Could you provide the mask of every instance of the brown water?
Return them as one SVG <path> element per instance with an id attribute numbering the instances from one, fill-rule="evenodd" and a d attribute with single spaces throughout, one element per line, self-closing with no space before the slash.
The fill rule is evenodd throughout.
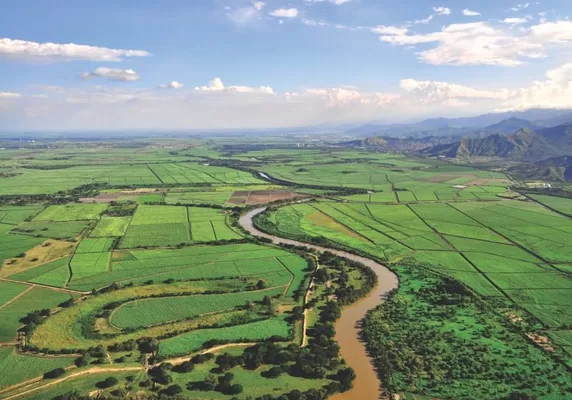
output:
<path id="1" fill-rule="evenodd" d="M 372 362 L 366 351 L 365 346 L 360 339 L 360 321 L 366 316 L 367 312 L 380 304 L 388 292 L 398 287 L 398 279 L 389 269 L 373 260 L 343 251 L 282 238 L 262 232 L 255 227 L 252 220 L 256 216 L 267 209 L 263 207 L 248 212 L 239 219 L 239 224 L 254 236 L 270 239 L 276 244 L 280 243 L 307 247 L 322 252 L 328 251 L 339 256 L 359 262 L 371 268 L 376 274 L 378 278 L 378 283 L 366 297 L 348 307 L 344 308 L 341 318 L 336 322 L 336 339 L 340 346 L 341 354 L 349 366 L 355 370 L 356 376 L 353 389 L 345 393 L 332 396 L 332 400 L 372 400 L 379 399 L 381 395 L 380 383 Z"/>

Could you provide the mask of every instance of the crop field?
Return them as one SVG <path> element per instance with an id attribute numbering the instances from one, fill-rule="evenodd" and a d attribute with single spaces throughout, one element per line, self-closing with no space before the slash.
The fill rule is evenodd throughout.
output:
<path id="1" fill-rule="evenodd" d="M 23 222 L 32 217 L 43 209 L 41 206 L 4 206 L 0 208 L 0 223 L 10 225 L 17 225 Z"/>
<path id="2" fill-rule="evenodd" d="M 151 246 L 163 247 L 166 246 L 175 246 L 182 243 L 189 243 L 191 239 L 186 207 L 164 206 L 157 206 L 141 205 L 137 209 L 125 234 L 119 245 L 120 248 L 129 248 Z"/>
<path id="3" fill-rule="evenodd" d="M 529 197 L 555 210 L 571 216 L 572 216 L 572 199 L 568 198 L 552 196 L 531 194 Z"/>
<path id="4" fill-rule="evenodd" d="M 70 279 L 70 274 L 69 263 L 72 257 L 64 257 L 48 263 L 32 268 L 26 270 L 17 274 L 10 275 L 10 279 L 24 282 L 28 282 L 57 287 L 65 287 Z"/>
<path id="5" fill-rule="evenodd" d="M 375 203 L 414 203 L 428 201 L 467 200 L 492 200 L 499 199 L 498 195 L 506 192 L 507 177 L 502 174 L 477 170 L 465 167 L 439 165 L 437 161 L 417 161 L 413 162 L 400 157 L 382 156 L 381 159 L 372 160 L 368 163 L 330 163 L 318 164 L 312 163 L 270 164 L 261 169 L 274 178 L 303 184 L 364 189 L 371 192 L 367 194 L 355 195 L 342 198 L 353 201 Z"/>
<path id="6" fill-rule="evenodd" d="M 408 260 L 461 281 L 483 296 L 510 298 L 550 328 L 565 327 L 572 321 L 567 298 L 572 298 L 572 278 L 558 266 L 570 264 L 572 252 L 568 243 L 572 243 L 572 220 L 530 202 L 505 200 L 493 202 L 468 202 L 391 205 L 359 204 L 326 202 L 294 205 L 280 208 L 260 222 L 263 227 L 297 238 L 325 237 L 334 242 L 370 254 L 388 262 L 401 262 Z"/>
<path id="7" fill-rule="evenodd" d="M 121 217 L 103 216 L 99 221 L 95 227 L 90 234 L 90 237 L 120 237 L 124 235 L 128 227 L 131 220 L 130 216 L 125 217 Z"/>
<path id="8" fill-rule="evenodd" d="M 68 294 L 38 287 L 33 287 L 13 300 L 14 301 L 4 305 L 0 310 L 0 320 L 2 320 L 2 324 L 0 324 L 0 342 L 12 342 L 16 340 L 17 332 L 21 325 L 20 319 L 26 316 L 26 314 L 37 310 L 54 308 L 59 304 L 69 299 L 70 295 Z"/>
<path id="9" fill-rule="evenodd" d="M 189 184 L 204 183 L 227 184 L 243 184 L 264 183 L 249 173 L 222 167 L 212 166 L 201 164 L 187 163 L 171 164 L 149 165 L 154 173 L 163 183 L 170 184 Z"/>
<path id="10" fill-rule="evenodd" d="M 220 240 L 240 239 L 242 237 L 231 229 L 226 223 L 227 214 L 220 210 L 214 209 L 194 207 L 188 207 L 188 219 L 190 224 L 191 238 L 194 242 L 204 242 Z"/>
<path id="11" fill-rule="evenodd" d="M 105 274 L 109 268 L 112 253 L 108 251 L 102 251 L 104 252 L 82 253 L 76 253 L 71 260 L 70 263 L 72 274 L 72 279 L 70 283 L 71 286 L 75 286 L 77 282 L 90 277 Z"/>
<path id="12" fill-rule="evenodd" d="M 12 232 L 20 235 L 24 235 L 48 238 L 59 239 L 73 238 L 81 235 L 89 225 L 89 221 L 40 221 L 36 222 L 23 222 L 12 230 Z"/>
<path id="13" fill-rule="evenodd" d="M 39 214 L 33 219 L 34 222 L 45 221 L 71 221 L 94 220 L 99 219 L 99 215 L 107 208 L 107 205 L 101 204 L 70 204 L 66 205 L 58 205 L 50 206 Z"/>
<path id="14" fill-rule="evenodd" d="M 4 224 L 0 224 L 0 262 L 4 262 L 4 260 L 21 255 L 33 247 L 42 243 L 44 239 L 20 235 L 12 234 L 10 232 L 15 226 Z"/>
<path id="15" fill-rule="evenodd" d="M 34 378 L 44 373 L 59 367 L 67 367 L 72 365 L 74 358 L 70 357 L 45 358 L 39 357 L 18 355 L 13 348 L 9 347 L 0 348 L 0 390 L 16 383 Z"/>
<path id="16" fill-rule="evenodd" d="M 298 248 L 294 250 L 258 242 L 231 225 L 243 207 L 279 200 L 294 200 L 287 204 L 273 205 L 255 221 L 259 228 L 280 236 L 354 252 L 383 262 L 399 276 L 400 290 L 371 315 L 367 344 L 384 379 L 383 362 L 391 362 L 392 383 L 409 398 L 487 398 L 504 400 L 513 388 L 550 400 L 569 397 L 572 350 L 572 199 L 533 194 L 519 198 L 508 175 L 442 161 L 316 144 L 293 146 L 282 134 L 271 138 L 278 147 L 252 145 L 250 138 L 214 137 L 208 141 L 174 138 L 125 141 L 119 148 L 107 144 L 104 151 L 91 141 L 73 147 L 63 142 L 51 148 L 10 149 L 0 152 L 0 198 L 0 398 L 41 385 L 43 381 L 1 393 L 2 389 L 60 367 L 70 367 L 81 352 L 88 364 L 78 370 L 113 367 L 114 373 L 86 375 L 19 398 L 49 399 L 77 386 L 83 395 L 100 389 L 96 385 L 112 374 L 122 381 L 100 392 L 103 396 L 120 389 L 149 393 L 150 374 L 121 372 L 124 367 L 142 367 L 141 360 L 160 361 L 142 353 L 137 341 L 158 340 L 150 343 L 165 361 L 220 344 L 277 341 L 289 353 L 289 367 L 299 360 L 312 364 L 325 356 L 331 363 L 311 370 L 328 370 L 318 379 L 305 379 L 303 368 L 296 372 L 287 367 L 274 378 L 266 377 L 274 363 L 265 363 L 254 370 L 242 365 L 228 369 L 245 389 L 239 397 L 280 394 L 327 385 L 347 364 L 340 364 L 332 335 L 328 327 L 337 309 L 330 301 L 344 303 L 371 279 L 338 259 L 309 276 L 313 261 Z M 195 364 L 191 372 L 168 371 L 172 383 L 180 385 L 183 395 L 195 398 L 229 399 L 232 395 L 197 389 L 210 373 L 222 378 L 215 359 Z M 244 346 L 224 348 L 232 355 L 244 354 Z M 158 396 L 168 385 L 152 384 Z M 312 281 L 314 286 L 305 297 L 303 290 Z M 313 197 L 296 203 L 297 196 Z"/>
<path id="17" fill-rule="evenodd" d="M 74 279 L 70 284 L 70 288 L 82 291 L 86 291 L 107 286 L 114 282 L 145 282 L 149 280 L 162 281 L 168 279 L 183 280 L 228 278 L 243 276 L 260 276 L 262 280 L 265 273 L 288 270 L 294 275 L 293 287 L 297 288 L 301 282 L 306 264 L 302 258 L 282 250 L 247 244 L 235 244 L 219 246 L 195 246 L 171 250 L 164 249 L 148 250 L 133 250 L 126 252 L 120 252 L 120 259 L 112 261 L 110 270 L 102 267 L 100 273 L 90 276 Z M 93 268 L 87 268 L 87 272 L 94 272 Z M 282 260 L 281 264 L 276 259 Z M 243 273 L 238 267 L 242 267 Z"/>
<path id="18" fill-rule="evenodd" d="M 258 291 L 223 294 L 184 296 L 157 298 L 133 301 L 124 304 L 114 311 L 110 319 L 110 323 L 120 329 L 147 327 L 182 320 L 201 315 L 233 309 L 238 306 L 243 306 L 249 302 L 261 301 L 266 296 L 273 297 L 283 294 L 283 287 Z"/>

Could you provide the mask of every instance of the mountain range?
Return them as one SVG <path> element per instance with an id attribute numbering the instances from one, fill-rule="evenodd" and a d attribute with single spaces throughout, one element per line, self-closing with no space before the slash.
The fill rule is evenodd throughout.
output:
<path id="1" fill-rule="evenodd" d="M 561 125 L 572 121 L 572 110 L 542 109 L 530 109 L 532 110 L 485 114 L 473 117 L 453 118 L 434 118 L 411 124 L 389 124 L 368 123 L 345 131 L 346 134 L 357 136 L 412 137 L 439 136 L 484 136 L 494 133 L 511 133 L 522 128 L 536 129 Z"/>

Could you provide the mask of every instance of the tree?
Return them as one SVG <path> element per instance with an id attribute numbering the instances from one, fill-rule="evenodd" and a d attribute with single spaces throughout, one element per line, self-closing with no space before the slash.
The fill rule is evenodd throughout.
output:
<path id="1" fill-rule="evenodd" d="M 204 385 L 205 390 L 209 391 L 214 390 L 217 385 L 218 381 L 216 376 L 214 374 L 210 374 L 206 376 L 203 382 L 203 387 Z"/>
<path id="2" fill-rule="evenodd" d="M 520 392 L 512 392 L 507 398 L 507 400 L 536 400 L 536 398 L 528 394 Z"/>
<path id="3" fill-rule="evenodd" d="M 65 374 L 65 372 L 66 372 L 64 368 L 57 368 L 48 372 L 44 373 L 43 378 L 46 379 L 54 379 L 59 377 Z"/>
<path id="4" fill-rule="evenodd" d="M 142 338 L 137 341 L 139 348 L 139 350 L 143 353 L 155 355 L 158 351 L 159 347 L 159 342 L 156 338 L 152 338 L 147 337 L 143 338 Z"/>
<path id="5" fill-rule="evenodd" d="M 109 377 L 102 381 L 96 383 L 96 387 L 103 389 L 109 388 L 118 384 L 118 379 L 114 377 Z"/>
<path id="6" fill-rule="evenodd" d="M 172 385 L 161 391 L 161 394 L 169 396 L 175 396 L 182 393 L 183 392 L 183 388 L 182 390 L 181 386 L 174 384 L 176 385 Z"/>

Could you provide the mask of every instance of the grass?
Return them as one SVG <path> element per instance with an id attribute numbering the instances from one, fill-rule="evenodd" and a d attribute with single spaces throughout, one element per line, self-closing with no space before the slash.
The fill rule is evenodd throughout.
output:
<path id="1" fill-rule="evenodd" d="M 119 237 L 124 235 L 128 227 L 131 220 L 131 216 L 123 217 L 119 217 L 103 216 L 95 227 L 90 234 L 90 237 Z"/>
<path id="2" fill-rule="evenodd" d="M 281 318 L 274 318 L 242 325 L 212 329 L 202 329 L 198 330 L 161 341 L 159 352 L 160 356 L 169 357 L 187 354 L 195 350 L 200 349 L 205 342 L 213 340 L 235 342 L 244 341 L 248 342 L 257 341 L 274 336 L 277 336 L 285 338 L 289 337 L 291 328 L 289 324 Z"/>
<path id="3" fill-rule="evenodd" d="M 224 311 L 243 306 L 249 302 L 259 302 L 266 296 L 274 297 L 282 294 L 283 288 L 279 288 L 248 292 L 221 294 L 168 297 L 138 300 L 126 303 L 122 305 L 114 311 L 110 319 L 111 324 L 121 329 L 147 327 L 190 318 L 205 314 Z"/>

